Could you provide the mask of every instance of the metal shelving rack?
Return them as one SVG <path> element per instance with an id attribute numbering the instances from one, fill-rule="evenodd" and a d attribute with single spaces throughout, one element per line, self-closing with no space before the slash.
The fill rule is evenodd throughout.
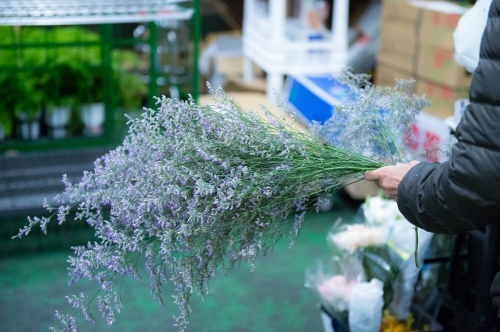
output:
<path id="1" fill-rule="evenodd" d="M 105 89 L 104 94 L 105 113 L 104 134 L 100 137 L 80 137 L 62 140 L 50 139 L 44 139 L 29 141 L 21 141 L 13 140 L 5 142 L 0 142 L 0 153 L 10 150 L 27 151 L 51 150 L 63 148 L 70 149 L 91 146 L 107 146 L 116 144 L 117 137 L 114 126 L 113 112 L 115 106 L 113 102 L 113 90 L 110 79 L 112 72 L 112 50 L 117 47 L 129 47 L 144 43 L 144 41 L 136 38 L 115 38 L 113 34 L 114 25 L 124 23 L 146 23 L 150 34 L 146 42 L 149 46 L 149 69 L 147 74 L 148 90 L 148 106 L 153 107 L 154 102 L 153 96 L 159 95 L 159 85 L 177 84 L 167 77 L 165 70 L 158 65 L 158 52 L 154 51 L 159 49 L 158 36 L 159 27 L 162 22 L 183 21 L 191 21 L 191 35 L 194 45 L 192 54 L 191 81 L 192 86 L 189 92 L 196 99 L 198 95 L 198 70 L 197 61 L 201 31 L 200 0 L 78 0 L 74 1 L 60 0 L 5 0 L 0 3 L 0 26 L 20 27 L 27 26 L 86 25 L 99 25 L 100 40 L 95 42 L 53 43 L 49 42 L 37 43 L 24 43 L 16 42 L 8 44 L 0 42 L 0 51 L 33 48 L 46 48 L 50 49 L 66 47 L 78 47 L 99 46 L 101 51 L 101 57 L 102 77 Z M 7 69 L 22 70 L 22 68 L 2 68 Z"/>
<path id="2" fill-rule="evenodd" d="M 79 0 L 70 2 L 63 0 L 10 0 L 0 3 L 0 24 L 13 26 L 52 25 L 102 24 L 148 22 L 167 19 L 172 20 L 187 20 L 191 18 L 194 12 L 194 8 L 183 8 L 178 4 L 193 2 L 185 0 L 91 0 L 85 1 Z"/>

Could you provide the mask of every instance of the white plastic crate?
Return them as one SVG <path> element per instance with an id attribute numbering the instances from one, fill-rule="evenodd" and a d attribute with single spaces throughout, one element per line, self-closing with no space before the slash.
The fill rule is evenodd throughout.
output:
<path id="1" fill-rule="evenodd" d="M 252 61 L 267 73 L 267 95 L 272 99 L 272 90 L 281 91 L 285 74 L 304 75 L 331 74 L 339 71 L 347 65 L 348 57 L 348 14 L 349 0 L 336 0 L 332 9 L 333 15 L 332 31 L 322 31 L 322 38 L 318 40 L 309 40 L 310 32 L 301 24 L 301 20 L 296 18 L 286 19 L 286 0 L 270 0 L 266 2 L 257 0 L 245 0 L 245 5 L 243 35 L 243 51 L 245 58 L 245 79 L 252 79 Z"/>

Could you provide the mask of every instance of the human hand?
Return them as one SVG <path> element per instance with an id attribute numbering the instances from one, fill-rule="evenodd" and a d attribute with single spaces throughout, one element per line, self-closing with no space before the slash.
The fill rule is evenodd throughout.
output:
<path id="1" fill-rule="evenodd" d="M 407 164 L 403 164 L 399 163 L 395 165 L 391 166 L 387 166 L 380 168 L 376 170 L 370 171 L 365 172 L 365 179 L 371 181 L 376 181 L 378 187 L 384 190 L 389 196 L 391 198 L 397 202 L 398 185 L 409 170 L 414 166 L 420 162 L 418 161 L 412 161 Z"/>

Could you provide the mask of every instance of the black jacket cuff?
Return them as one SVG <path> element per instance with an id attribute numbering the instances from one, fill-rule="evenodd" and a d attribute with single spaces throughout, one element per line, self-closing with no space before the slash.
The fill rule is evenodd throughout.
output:
<path id="1" fill-rule="evenodd" d="M 410 169 L 401 182 L 398 187 L 398 208 L 403 215 L 409 222 L 418 227 L 430 232 L 441 233 L 451 233 L 451 230 L 447 229 L 435 216 L 431 214 L 425 205 L 425 201 L 423 196 L 425 183 L 427 179 L 436 169 L 441 164 L 437 163 L 433 163 L 421 162 Z"/>

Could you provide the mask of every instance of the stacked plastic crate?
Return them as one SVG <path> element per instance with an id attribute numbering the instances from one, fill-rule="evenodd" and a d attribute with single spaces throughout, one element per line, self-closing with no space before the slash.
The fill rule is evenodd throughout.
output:
<path id="1" fill-rule="evenodd" d="M 271 0 L 267 1 L 255 0 L 246 0 L 244 12 L 243 41 L 243 51 L 245 58 L 245 79 L 252 79 L 253 62 L 267 73 L 267 82 L 266 93 L 268 98 L 272 99 L 273 90 L 282 91 L 284 75 L 323 75 L 337 72 L 347 65 L 348 55 L 348 24 L 349 0 L 336 0 L 332 9 L 333 22 L 331 31 L 324 29 L 318 30 L 305 24 L 307 12 L 306 6 L 311 6 L 312 1 L 299 1 L 300 14 L 295 16 L 287 15 L 287 4 L 291 1 L 283 0 Z"/>

